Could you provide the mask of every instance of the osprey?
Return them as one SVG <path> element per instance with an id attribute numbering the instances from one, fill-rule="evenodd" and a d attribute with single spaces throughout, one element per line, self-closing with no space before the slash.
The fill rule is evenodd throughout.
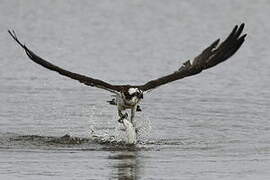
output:
<path id="1" fill-rule="evenodd" d="M 119 118 L 118 122 L 123 123 L 123 119 L 127 119 L 128 115 L 127 113 L 123 114 L 123 111 L 127 109 L 131 109 L 130 121 L 133 126 L 133 119 L 134 121 L 135 112 L 141 110 L 138 104 L 140 103 L 143 98 L 144 93 L 160 86 L 186 77 L 195 75 L 224 61 L 231 57 L 241 46 L 245 40 L 246 34 L 242 35 L 242 32 L 244 28 L 244 22 L 239 27 L 237 24 L 229 35 L 223 42 L 219 43 L 221 39 L 218 39 L 205 49 L 196 57 L 192 60 L 185 61 L 179 69 L 172 73 L 156 79 L 150 81 L 142 85 L 113 85 L 104 81 L 69 71 L 55 65 L 45 60 L 37 55 L 25 45 L 20 42 L 17 37 L 14 31 L 7 30 L 12 37 L 25 51 L 27 55 L 31 60 L 40 65 L 50 70 L 55 71 L 62 75 L 78 81 L 85 84 L 85 85 L 100 88 L 114 93 L 114 100 L 108 101 L 109 103 L 117 106 Z"/>

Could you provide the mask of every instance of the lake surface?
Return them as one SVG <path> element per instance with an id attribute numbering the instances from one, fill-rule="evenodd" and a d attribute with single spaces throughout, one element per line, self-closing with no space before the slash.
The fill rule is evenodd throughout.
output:
<path id="1" fill-rule="evenodd" d="M 194 0 L 188 1 L 164 1 L 158 0 L 144 1 L 140 0 L 132 1 L 117 0 L 113 1 L 69 1 L 59 0 L 29 1 L 3 0 L 0 6 L 0 170 L 0 179 L 208 179 L 270 179 L 270 40 L 269 31 L 270 3 L 266 0 L 242 0 L 236 1 L 230 0 L 199 2 Z M 111 94 L 105 91 L 89 87 L 49 71 L 29 61 L 22 49 L 8 36 L 7 29 L 14 29 L 21 41 L 26 43 L 37 54 L 66 69 L 105 80 L 113 84 L 140 84 L 174 71 L 185 61 L 196 56 L 206 47 L 217 38 L 225 38 L 230 32 L 234 25 L 246 22 L 245 30 L 248 34 L 247 40 L 238 52 L 228 61 L 199 75 L 180 80 L 159 88 L 146 95 L 141 106 L 143 112 L 137 112 L 136 120 L 139 130 L 139 142 L 134 147 L 123 144 L 125 136 L 117 119 L 116 108 L 105 102 L 111 99 Z"/>

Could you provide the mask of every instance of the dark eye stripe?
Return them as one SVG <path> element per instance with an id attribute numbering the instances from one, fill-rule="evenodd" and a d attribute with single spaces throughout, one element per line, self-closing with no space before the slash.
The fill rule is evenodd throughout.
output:
<path id="1" fill-rule="evenodd" d="M 128 93 L 124 93 L 124 94 L 126 98 L 127 99 L 131 99 L 133 96 Z"/>

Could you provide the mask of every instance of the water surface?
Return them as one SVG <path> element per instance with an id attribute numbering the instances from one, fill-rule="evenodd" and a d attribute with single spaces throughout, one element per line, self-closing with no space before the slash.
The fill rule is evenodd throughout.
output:
<path id="1" fill-rule="evenodd" d="M 270 70 L 269 31 L 270 3 L 265 0 L 254 1 L 250 0 L 231 0 L 199 2 L 194 0 L 188 1 L 108 1 L 41 1 L 37 2 L 32 0 L 27 1 L 3 0 L 0 7 L 0 70 L 0 179 L 7 179 L 268 179 L 270 175 L 270 115 L 269 111 L 270 103 Z M 111 98 L 108 92 L 86 86 L 47 70 L 29 61 L 24 53 L 8 35 L 7 29 L 15 29 L 19 38 L 39 55 L 64 68 L 117 84 L 140 84 L 176 70 L 186 60 L 194 57 L 218 37 L 225 38 L 234 25 L 246 22 L 247 41 L 235 56 L 228 61 L 199 75 L 181 80 L 162 87 L 145 96 L 142 106 L 143 112 L 137 114 L 136 121 L 142 129 L 137 146 L 127 146 L 122 142 L 123 134 L 117 122 L 116 108 L 105 103 Z"/>

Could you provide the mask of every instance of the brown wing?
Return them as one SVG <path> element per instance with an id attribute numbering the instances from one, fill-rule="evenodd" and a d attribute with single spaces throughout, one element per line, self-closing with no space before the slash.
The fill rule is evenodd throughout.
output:
<path id="1" fill-rule="evenodd" d="M 66 76 L 72 79 L 77 80 L 82 83 L 89 86 L 93 86 L 107 90 L 111 92 L 120 92 L 122 86 L 115 86 L 98 79 L 96 79 L 82 75 L 65 70 L 45 60 L 38 56 L 24 45 L 19 41 L 17 37 L 15 32 L 13 30 L 11 33 L 10 29 L 8 32 L 19 45 L 23 48 L 30 59 L 40 65 L 44 67 L 53 71 L 55 71 L 62 75 Z"/>
<path id="2" fill-rule="evenodd" d="M 236 25 L 228 37 L 218 46 L 220 39 L 218 39 L 215 41 L 208 47 L 199 55 L 195 57 L 193 61 L 187 60 L 189 61 L 184 62 L 182 66 L 175 72 L 163 77 L 153 80 L 150 81 L 143 85 L 139 86 L 138 86 L 141 90 L 146 91 L 168 83 L 177 80 L 181 79 L 185 77 L 194 75 L 199 73 L 204 70 L 212 67 L 226 60 L 232 56 L 241 46 L 245 40 L 246 34 L 242 35 L 241 35 L 244 27 L 244 23 L 239 26 L 239 27 Z"/>

